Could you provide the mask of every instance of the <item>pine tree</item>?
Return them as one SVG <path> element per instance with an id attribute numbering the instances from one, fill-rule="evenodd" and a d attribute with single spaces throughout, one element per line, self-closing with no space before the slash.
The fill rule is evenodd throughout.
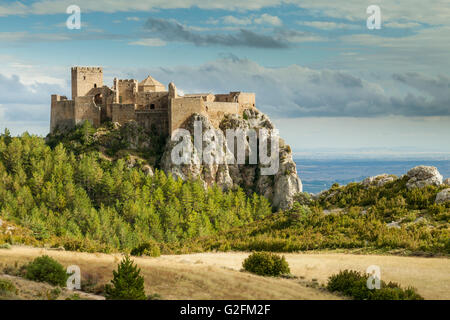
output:
<path id="1" fill-rule="evenodd" d="M 144 278 L 140 274 L 140 269 L 132 261 L 128 255 L 119 263 L 117 271 L 113 271 L 113 280 L 111 280 L 111 284 L 108 284 L 105 288 L 106 295 L 106 299 L 111 300 L 143 300 L 147 299 L 145 294 L 144 287 Z"/>

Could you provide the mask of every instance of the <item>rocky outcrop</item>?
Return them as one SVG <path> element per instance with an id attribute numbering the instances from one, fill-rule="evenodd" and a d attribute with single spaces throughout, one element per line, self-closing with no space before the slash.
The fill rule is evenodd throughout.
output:
<path id="1" fill-rule="evenodd" d="M 386 184 L 395 180 L 397 180 L 397 177 L 393 175 L 383 174 L 375 176 L 366 178 L 361 183 L 361 184 L 366 187 L 373 186 L 380 187 L 385 185 Z"/>
<path id="2" fill-rule="evenodd" d="M 161 160 L 161 167 L 164 171 L 184 180 L 190 178 L 200 178 L 206 187 L 215 184 L 224 189 L 240 186 L 249 193 L 254 192 L 266 196 L 271 202 L 275 209 L 286 209 L 292 206 L 294 195 L 302 191 L 302 184 L 297 175 L 296 166 L 292 158 L 292 153 L 290 148 L 282 139 L 278 139 L 279 153 L 271 155 L 272 158 L 278 155 L 278 169 L 274 174 L 268 175 L 261 174 L 269 165 L 263 165 L 259 160 L 254 164 L 249 164 L 249 159 L 253 150 L 248 138 L 243 141 L 245 153 L 245 164 L 238 164 L 232 159 L 235 151 L 231 152 L 226 141 L 227 130 L 242 130 L 253 129 L 258 133 L 262 129 L 272 132 L 274 126 L 267 116 L 255 109 L 248 109 L 244 111 L 242 118 L 236 115 L 226 115 L 219 125 L 219 129 L 214 128 L 206 116 L 194 113 L 181 127 L 189 132 L 191 137 L 184 139 L 184 145 L 179 144 L 181 140 L 168 142 Z M 194 125 L 196 120 L 200 122 L 203 136 L 210 135 L 209 139 L 196 144 L 194 137 L 195 133 Z M 178 164 L 173 161 L 172 154 L 179 152 L 183 149 L 192 151 L 182 164 Z M 206 156 L 211 161 L 204 161 Z"/>
<path id="3" fill-rule="evenodd" d="M 436 196 L 435 202 L 436 204 L 440 204 L 448 202 L 450 202 L 450 187 L 439 192 Z"/>
<path id="4" fill-rule="evenodd" d="M 406 184 L 408 189 L 426 187 L 424 186 L 433 185 L 438 186 L 442 184 L 443 177 L 439 172 L 436 167 L 428 166 L 418 166 L 408 171 L 407 176 L 409 178 Z"/>
<path id="5" fill-rule="evenodd" d="M 443 184 L 448 185 L 450 186 L 450 178 L 448 178 L 444 180 L 443 183 Z"/>

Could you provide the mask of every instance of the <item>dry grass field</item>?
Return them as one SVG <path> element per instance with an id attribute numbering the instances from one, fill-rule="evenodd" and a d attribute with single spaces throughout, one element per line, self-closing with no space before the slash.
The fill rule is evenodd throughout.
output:
<path id="1" fill-rule="evenodd" d="M 321 289 L 309 286 L 313 281 L 324 285 L 330 275 L 344 269 L 353 269 L 363 271 L 370 265 L 380 265 L 382 279 L 386 281 L 396 281 L 404 287 L 410 285 L 417 288 L 419 293 L 427 299 L 450 299 L 450 260 L 446 258 L 431 258 L 346 254 L 342 253 L 286 254 L 292 273 L 298 279 L 280 279 L 260 277 L 239 271 L 247 253 L 204 253 L 197 254 L 170 256 L 133 258 L 141 269 L 144 276 L 147 294 L 158 294 L 164 299 L 342 299 Z M 14 246 L 12 249 L 0 249 L 0 271 L 5 265 L 24 264 L 41 255 L 46 254 L 54 258 L 66 266 L 76 264 L 81 268 L 82 278 L 100 285 L 107 283 L 112 277 L 112 271 L 121 259 L 121 255 L 96 254 L 49 250 L 36 248 Z"/>

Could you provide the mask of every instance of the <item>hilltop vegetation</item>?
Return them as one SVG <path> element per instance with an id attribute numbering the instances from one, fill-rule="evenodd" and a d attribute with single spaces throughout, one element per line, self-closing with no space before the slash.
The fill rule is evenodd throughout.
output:
<path id="1" fill-rule="evenodd" d="M 354 183 L 341 187 L 335 185 L 316 199 L 311 198 L 304 194 L 299 195 L 293 208 L 267 217 L 261 221 L 212 236 L 193 240 L 184 245 L 190 249 L 199 251 L 220 250 L 289 252 L 330 249 L 351 249 L 362 248 L 367 251 L 381 251 L 386 252 L 399 251 L 412 254 L 450 254 L 450 231 L 449 227 L 450 211 L 450 203 L 437 205 L 433 202 L 438 192 L 445 187 L 429 186 L 423 188 L 407 190 L 405 177 L 391 182 L 381 187 L 375 186 L 366 187 L 359 183 Z"/>
<path id="2" fill-rule="evenodd" d="M 42 138 L 25 133 L 20 137 L 11 137 L 7 132 L 0 136 L 0 218 L 12 224 L 9 230 L 0 228 L 0 243 L 22 243 L 38 245 L 62 246 L 69 250 L 98 251 L 106 252 L 118 250 L 129 251 L 147 242 L 177 243 L 193 237 L 206 236 L 260 219 L 271 213 L 270 203 L 263 197 L 256 195 L 249 197 L 239 188 L 225 192 L 216 187 L 205 189 L 199 181 L 184 181 L 174 179 L 157 170 L 154 175 L 145 173 L 140 162 L 129 163 L 126 156 L 112 160 L 107 158 L 92 145 L 88 126 L 82 126 L 72 133 L 72 138 L 57 144 L 51 148 Z"/>
<path id="3" fill-rule="evenodd" d="M 309 250 L 340 249 L 362 249 L 369 252 L 377 251 L 416 254 L 450 254 L 450 203 L 435 204 L 436 194 L 446 187 L 438 186 L 410 189 L 406 187 L 407 177 L 395 179 L 381 186 L 352 183 L 346 186 L 337 185 L 313 198 L 306 193 L 298 194 L 293 209 L 274 213 L 267 199 L 256 194 L 247 195 L 245 190 L 238 187 L 225 192 L 216 186 L 205 188 L 200 180 L 177 181 L 158 169 L 153 175 L 144 169 L 148 164 L 156 161 L 158 150 L 144 148 L 148 142 L 158 138 L 131 127 L 94 129 L 87 123 L 65 135 L 51 136 L 46 140 L 26 133 L 19 137 L 11 137 L 7 132 L 0 136 L 0 219 L 6 222 L 0 228 L 0 243 L 43 245 L 81 251 L 100 252 L 122 251 L 137 255 L 152 255 L 220 250 L 291 252 Z"/>

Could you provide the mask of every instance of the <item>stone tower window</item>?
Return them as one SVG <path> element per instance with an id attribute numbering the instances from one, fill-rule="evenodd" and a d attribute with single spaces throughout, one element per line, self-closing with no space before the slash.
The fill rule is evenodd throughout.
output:
<path id="1" fill-rule="evenodd" d="M 153 109 L 151 110 L 155 109 L 155 104 L 151 104 L 150 107 L 150 109 Z"/>
<path id="2" fill-rule="evenodd" d="M 83 80 L 86 80 L 86 76 L 83 76 Z"/>
<path id="3" fill-rule="evenodd" d="M 94 84 L 94 88 L 97 88 L 97 84 Z"/>

